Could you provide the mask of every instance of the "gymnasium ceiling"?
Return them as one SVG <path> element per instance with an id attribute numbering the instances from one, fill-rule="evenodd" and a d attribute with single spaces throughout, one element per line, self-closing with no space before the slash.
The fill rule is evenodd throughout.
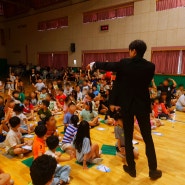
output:
<path id="1" fill-rule="evenodd" d="M 71 6 L 71 5 L 87 1 L 90 1 L 88 0 L 0 0 L 0 15 L 5 17 L 6 18 L 11 18 L 16 16 L 20 16 L 24 14 L 28 13 L 31 11 L 41 12 L 50 10 L 56 8 L 60 6 L 61 7 Z"/>

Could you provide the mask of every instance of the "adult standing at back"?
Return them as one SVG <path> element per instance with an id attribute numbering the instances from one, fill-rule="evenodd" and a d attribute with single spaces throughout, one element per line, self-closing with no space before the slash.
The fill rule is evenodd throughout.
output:
<path id="1" fill-rule="evenodd" d="M 159 94 L 164 93 L 166 93 L 167 97 L 166 98 L 166 104 L 168 108 L 171 108 L 172 105 L 171 104 L 172 90 L 175 89 L 177 84 L 176 84 L 175 80 L 174 80 L 170 78 L 166 79 L 165 79 L 161 85 L 157 87 L 157 89 L 159 93 Z M 170 85 L 170 80 L 172 83 L 172 85 Z"/>
<path id="2" fill-rule="evenodd" d="M 120 62 L 93 62 L 86 68 L 90 68 L 91 70 L 100 69 L 104 69 L 102 70 L 117 72 L 116 79 L 114 83 L 112 93 L 110 99 L 110 104 L 113 105 L 120 106 L 121 108 L 124 126 L 125 142 L 126 158 L 128 166 L 126 165 L 123 166 L 124 171 L 128 173 L 131 177 L 136 177 L 136 170 L 134 158 L 132 141 L 133 137 L 134 119 L 134 114 L 138 121 L 144 141 L 146 145 L 146 154 L 148 159 L 149 173 L 149 177 L 154 180 L 160 178 L 162 175 L 162 171 L 157 170 L 157 162 L 155 150 L 153 140 L 151 134 L 150 116 L 151 108 L 150 98 L 149 91 L 149 85 L 154 75 L 155 67 L 153 63 L 149 62 L 143 58 L 145 52 L 147 48 L 146 43 L 140 40 L 136 40 L 131 42 L 129 46 L 129 52 L 130 58 L 121 59 Z"/>

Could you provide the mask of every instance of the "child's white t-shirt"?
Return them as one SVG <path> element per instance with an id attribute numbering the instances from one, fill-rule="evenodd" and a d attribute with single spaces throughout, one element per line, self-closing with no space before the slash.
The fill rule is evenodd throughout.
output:
<path id="1" fill-rule="evenodd" d="M 4 149 L 7 151 L 11 148 L 19 144 L 21 144 L 21 141 L 22 135 L 19 129 L 18 130 L 17 132 L 16 132 L 11 129 L 10 130 L 7 135 L 6 137 L 5 144 L 6 148 Z"/>
<path id="2" fill-rule="evenodd" d="M 21 122 L 21 126 L 25 126 L 26 124 L 24 120 L 28 118 L 22 113 L 21 113 L 17 115 L 16 114 L 14 111 L 13 116 L 16 116 L 20 118 Z"/>
<path id="3" fill-rule="evenodd" d="M 44 86 L 45 88 L 45 84 L 42 82 L 40 83 L 36 83 L 35 86 L 39 92 L 40 91 L 41 91 Z"/>

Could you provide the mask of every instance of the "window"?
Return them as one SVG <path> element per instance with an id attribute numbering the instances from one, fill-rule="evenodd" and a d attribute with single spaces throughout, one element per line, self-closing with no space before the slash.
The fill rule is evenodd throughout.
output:
<path id="1" fill-rule="evenodd" d="M 129 53 L 127 49 L 123 50 L 108 50 L 92 51 L 84 51 L 83 54 L 83 60 L 82 67 L 88 66 L 87 65 L 91 62 L 95 61 L 104 62 L 108 61 L 111 62 L 116 62 L 121 61 L 119 60 L 123 58 L 127 58 L 129 57 Z"/>
<path id="2" fill-rule="evenodd" d="M 63 18 L 59 18 L 51 20 L 43 21 L 38 23 L 38 31 L 44 31 L 48 30 L 55 29 L 63 28 L 68 26 L 68 17 L 61 17 Z"/>
<path id="3" fill-rule="evenodd" d="M 166 50 L 156 51 L 152 51 L 152 61 L 155 65 L 156 67 L 155 72 L 159 74 L 174 74 L 174 75 L 178 74 L 180 75 L 185 74 L 185 50 L 177 49 L 173 50 Z"/>
<path id="4" fill-rule="evenodd" d="M 101 21 L 112 19 L 126 17 L 124 16 L 129 16 L 134 15 L 134 3 L 130 3 L 128 4 L 127 4 L 111 7 L 104 9 L 96 10 L 89 12 L 85 12 L 83 15 L 83 23 L 87 23 Z"/>
<path id="5" fill-rule="evenodd" d="M 156 11 L 160 11 L 179 7 L 184 7 L 185 5 L 185 0 L 156 0 Z"/>
<path id="6" fill-rule="evenodd" d="M 52 68 L 59 69 L 68 67 L 68 52 L 56 52 L 58 53 L 54 52 L 55 53 L 49 52 L 51 53 L 38 53 L 39 65 L 42 67 L 47 67 L 45 66 Z"/>

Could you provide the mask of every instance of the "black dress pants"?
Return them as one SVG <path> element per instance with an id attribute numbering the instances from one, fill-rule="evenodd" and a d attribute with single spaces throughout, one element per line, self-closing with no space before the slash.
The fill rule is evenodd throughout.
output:
<path id="1" fill-rule="evenodd" d="M 125 138 L 125 142 L 126 158 L 128 166 L 130 170 L 135 170 L 135 164 L 133 150 L 133 146 L 132 141 L 133 137 L 134 121 L 134 115 L 136 116 L 141 132 L 143 139 L 145 143 L 146 149 L 145 147 L 146 154 L 148 161 L 148 165 L 150 170 L 156 170 L 157 168 L 157 162 L 155 150 L 153 141 L 151 133 L 150 114 L 145 112 L 143 113 L 132 113 L 128 111 L 124 111 L 123 113 L 122 111 L 123 121 L 123 125 Z"/>

